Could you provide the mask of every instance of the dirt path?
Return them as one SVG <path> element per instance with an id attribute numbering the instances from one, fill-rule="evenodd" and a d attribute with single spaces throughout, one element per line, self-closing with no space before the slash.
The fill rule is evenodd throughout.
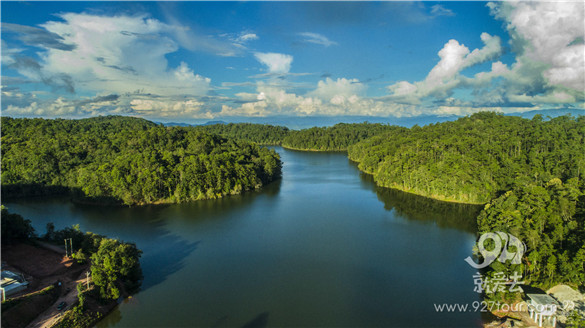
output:
<path id="1" fill-rule="evenodd" d="M 86 282 L 86 275 L 84 270 L 76 280 L 69 281 L 64 283 L 62 287 L 64 290 L 71 289 L 68 293 L 58 298 L 56 302 L 50 307 L 29 324 L 26 328 L 48 328 L 52 327 L 63 314 L 66 310 L 70 309 L 77 300 L 78 291 L 77 290 L 77 284 L 82 282 Z M 66 302 L 67 306 L 61 311 L 58 310 L 57 307 L 61 302 Z"/>
<path id="2" fill-rule="evenodd" d="M 66 251 L 63 248 L 53 245 L 47 243 L 39 240 L 35 240 L 35 243 L 39 246 L 57 253 L 59 254 L 66 255 Z"/>

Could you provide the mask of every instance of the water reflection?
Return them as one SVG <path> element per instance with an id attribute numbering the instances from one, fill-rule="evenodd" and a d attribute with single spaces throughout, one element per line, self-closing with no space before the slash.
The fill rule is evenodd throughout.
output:
<path id="1" fill-rule="evenodd" d="M 183 261 L 196 249 L 199 242 L 189 242 L 180 238 L 173 234 L 166 234 L 158 237 L 154 243 L 160 245 L 165 245 L 162 247 L 149 249 L 148 257 L 151 258 L 147 261 L 142 261 L 142 268 L 144 272 L 148 272 L 148 276 L 144 281 L 141 287 L 142 292 L 165 281 L 167 277 L 180 270 L 184 267 Z"/>
<path id="2" fill-rule="evenodd" d="M 440 201 L 404 192 L 394 189 L 381 187 L 376 185 L 372 175 L 360 172 L 360 177 L 363 185 L 370 185 L 370 188 L 376 192 L 378 200 L 382 202 L 386 210 L 394 210 L 398 216 L 408 219 L 435 225 L 442 228 L 454 228 L 473 233 L 477 231 L 476 217 L 482 209 L 481 205 L 460 204 Z"/>

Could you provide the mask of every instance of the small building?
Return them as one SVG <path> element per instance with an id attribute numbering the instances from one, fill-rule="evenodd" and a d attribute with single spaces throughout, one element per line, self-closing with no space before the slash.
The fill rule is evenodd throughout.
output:
<path id="1" fill-rule="evenodd" d="M 531 318 L 537 323 L 539 327 L 543 327 L 543 324 L 548 324 L 555 328 L 556 324 L 556 312 L 560 305 L 554 298 L 547 294 L 528 294 L 527 296 L 530 300 L 527 302 Z"/>
<path id="2" fill-rule="evenodd" d="M 1 284 L 0 291 L 2 300 L 5 300 L 6 297 L 14 294 L 23 290 L 27 288 L 29 283 L 25 280 L 23 276 L 6 270 L 1 270 Z"/>

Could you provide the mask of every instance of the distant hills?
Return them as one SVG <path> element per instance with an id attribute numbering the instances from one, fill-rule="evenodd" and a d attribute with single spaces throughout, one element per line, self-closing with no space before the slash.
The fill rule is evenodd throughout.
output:
<path id="1" fill-rule="evenodd" d="M 546 118 L 548 115 L 552 118 L 565 115 L 570 114 L 575 117 L 582 115 L 585 115 L 585 109 L 544 109 L 542 110 L 536 110 L 519 113 L 505 114 L 508 116 L 517 116 L 525 118 L 531 118 L 536 115 L 539 114 Z"/>
<path id="2" fill-rule="evenodd" d="M 186 126 L 209 125 L 235 123 L 249 123 L 266 124 L 278 126 L 283 126 L 296 130 L 314 127 L 323 127 L 332 126 L 338 123 L 363 123 L 363 122 L 388 124 L 409 127 L 416 125 L 422 126 L 434 123 L 453 121 L 464 116 L 452 115 L 448 116 L 428 115 L 423 116 L 409 117 L 386 117 L 364 116 L 310 116 L 306 117 L 288 116 L 254 117 L 235 117 L 225 118 L 225 121 L 209 121 L 198 124 L 178 123 L 174 122 L 162 123 L 166 126 Z M 531 118 L 536 115 L 539 114 L 545 117 L 549 116 L 553 118 L 564 115 L 570 114 L 573 116 L 585 115 L 585 110 L 581 109 L 544 109 L 518 113 L 504 114 L 507 116 L 517 116 L 525 118 Z"/>

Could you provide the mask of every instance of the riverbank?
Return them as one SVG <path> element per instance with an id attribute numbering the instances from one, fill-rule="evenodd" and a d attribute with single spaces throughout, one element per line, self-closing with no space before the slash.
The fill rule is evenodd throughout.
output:
<path id="1" fill-rule="evenodd" d="M 380 187 L 392 189 L 418 196 L 430 199 L 449 203 L 467 205 L 471 205 L 480 206 L 485 205 L 485 203 L 473 202 L 468 202 L 450 198 L 445 197 L 441 195 L 431 195 L 414 190 L 406 188 L 396 184 L 391 185 L 387 185 L 381 184 L 375 179 L 374 172 L 370 172 L 359 167 L 360 162 L 351 158 L 348 155 L 348 159 L 352 162 L 355 163 L 360 171 L 361 172 L 371 176 L 375 184 Z"/>
<path id="2" fill-rule="evenodd" d="M 49 194 L 41 196 L 14 195 L 5 197 L 5 202 L 17 201 L 23 199 L 29 200 L 34 199 L 43 199 L 47 197 L 62 197 L 75 204 L 94 206 L 121 207 L 137 207 L 155 205 L 168 205 L 177 204 L 207 200 L 219 199 L 231 196 L 240 195 L 249 192 L 256 192 L 262 189 L 262 188 L 279 180 L 281 178 L 278 178 L 261 185 L 257 185 L 249 189 L 242 189 L 238 191 L 232 191 L 225 193 L 209 195 L 205 194 L 200 194 L 199 197 L 192 199 L 182 199 L 177 201 L 176 199 L 160 199 L 148 202 L 138 202 L 130 204 L 124 204 L 122 200 L 117 199 L 110 197 L 100 197 L 96 198 L 80 197 L 74 194 L 65 194 L 61 193 L 57 194 Z"/>
<path id="3" fill-rule="evenodd" d="M 321 149 L 301 148 L 296 148 L 291 146 L 281 145 L 282 148 L 289 150 L 299 151 L 314 152 L 347 152 L 347 148 L 345 149 Z"/>

